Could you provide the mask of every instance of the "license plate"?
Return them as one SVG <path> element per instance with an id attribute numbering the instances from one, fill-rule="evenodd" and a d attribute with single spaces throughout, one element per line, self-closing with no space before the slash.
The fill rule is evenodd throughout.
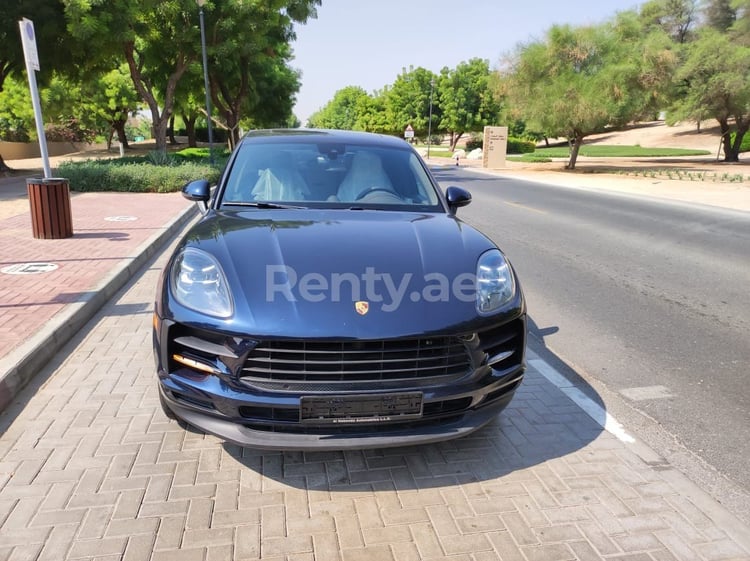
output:
<path id="1" fill-rule="evenodd" d="M 331 396 L 305 396 L 301 397 L 300 422 L 305 423 L 328 424 L 350 424 L 397 421 L 407 420 L 422 417 L 422 392 L 417 392 L 405 393 Z"/>

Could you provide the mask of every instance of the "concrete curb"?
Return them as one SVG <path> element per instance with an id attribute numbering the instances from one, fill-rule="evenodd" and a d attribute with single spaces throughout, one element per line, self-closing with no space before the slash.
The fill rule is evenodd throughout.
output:
<path id="1" fill-rule="evenodd" d="M 0 413 L 5 409 L 26 385 L 99 310 L 121 288 L 137 273 L 139 269 L 187 223 L 198 214 L 197 207 L 193 204 L 176 217 L 160 231 L 153 235 L 136 249 L 133 256 L 124 260 L 97 285 L 88 292 L 83 301 L 69 304 L 46 324 L 43 329 L 30 338 L 27 342 L 13 350 L 0 361 Z"/>

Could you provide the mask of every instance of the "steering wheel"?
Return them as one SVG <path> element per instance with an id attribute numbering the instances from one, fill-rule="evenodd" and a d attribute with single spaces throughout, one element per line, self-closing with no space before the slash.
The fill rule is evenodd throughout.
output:
<path id="1" fill-rule="evenodd" d="M 354 200 L 359 200 L 370 194 L 377 192 L 384 192 L 389 194 L 401 200 L 401 197 L 396 193 L 393 190 L 381 187 L 376 186 L 372 186 L 364 190 L 357 195 Z"/>

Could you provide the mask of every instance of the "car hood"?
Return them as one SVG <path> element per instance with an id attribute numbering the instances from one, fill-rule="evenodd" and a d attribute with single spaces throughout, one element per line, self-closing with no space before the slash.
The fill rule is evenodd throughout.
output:
<path id="1" fill-rule="evenodd" d="M 383 338 L 414 336 L 446 331 L 461 332 L 496 323 L 499 318 L 478 318 L 468 275 L 475 275 L 478 257 L 484 252 L 496 246 L 482 234 L 453 216 L 446 214 L 359 210 L 278 209 L 229 212 L 212 212 L 191 230 L 183 243 L 212 253 L 221 263 L 232 292 L 235 310 L 233 317 L 220 323 L 220 328 L 240 334 L 260 337 Z M 504 314 L 517 314 L 522 306 L 521 294 Z"/>

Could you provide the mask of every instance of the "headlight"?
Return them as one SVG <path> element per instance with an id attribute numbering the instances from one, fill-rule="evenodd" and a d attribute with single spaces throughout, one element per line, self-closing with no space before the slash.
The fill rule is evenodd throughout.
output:
<path id="1" fill-rule="evenodd" d="M 222 318 L 230 317 L 233 312 L 233 305 L 226 278 L 217 260 L 212 256 L 204 251 L 188 247 L 176 259 L 171 272 L 171 285 L 174 296 L 179 303 L 186 307 L 210 316 Z"/>
<path id="2" fill-rule="evenodd" d="M 510 267 L 501 252 L 496 249 L 491 249 L 480 256 L 477 267 L 477 309 L 480 314 L 488 314 L 495 311 L 513 298 L 515 291 L 515 283 Z"/>

